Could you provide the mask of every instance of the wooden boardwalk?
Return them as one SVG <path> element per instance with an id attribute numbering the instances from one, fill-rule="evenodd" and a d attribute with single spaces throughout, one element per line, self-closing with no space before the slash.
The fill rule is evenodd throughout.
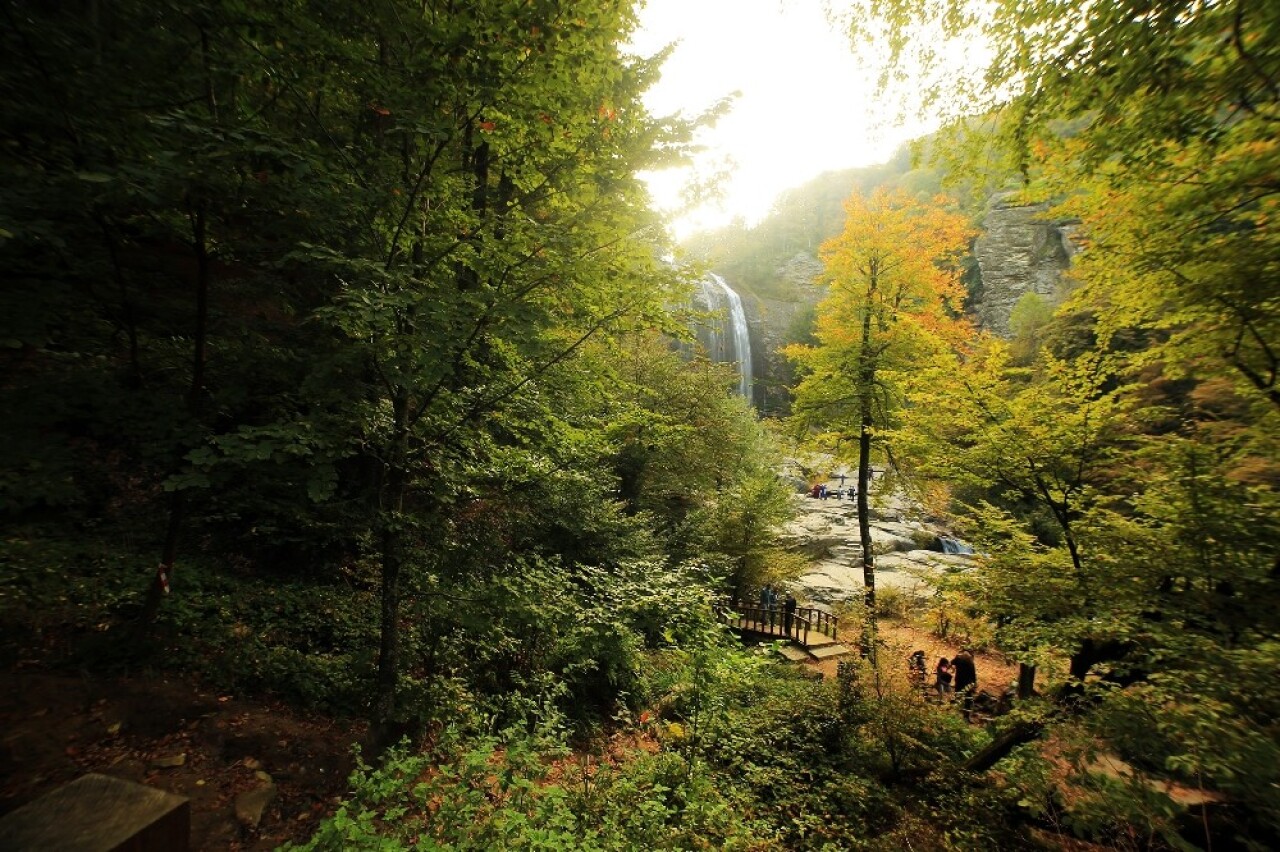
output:
<path id="1" fill-rule="evenodd" d="M 849 654 L 852 650 L 838 641 L 838 616 L 814 607 L 798 607 L 789 615 L 782 607 L 768 608 L 738 602 L 724 614 L 726 623 L 743 635 L 788 641 L 800 647 L 800 655 L 787 654 L 784 650 L 784 655 L 793 660 L 822 659 Z"/>

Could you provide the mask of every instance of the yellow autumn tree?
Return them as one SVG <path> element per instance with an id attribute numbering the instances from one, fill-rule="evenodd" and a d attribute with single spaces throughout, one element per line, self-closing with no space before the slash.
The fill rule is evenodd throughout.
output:
<path id="1" fill-rule="evenodd" d="M 785 350 L 803 377 L 795 389 L 792 424 L 802 434 L 839 454 L 842 447 L 857 446 L 857 504 L 864 585 L 864 647 L 874 655 L 875 574 L 868 501 L 872 454 L 877 432 L 893 425 L 901 400 L 901 376 L 949 349 L 965 346 L 975 332 L 959 311 L 964 295 L 960 263 L 972 233 L 966 218 L 948 209 L 946 198 L 923 201 L 902 192 L 879 190 L 869 197 L 855 193 L 845 202 L 846 220 L 843 232 L 823 245 L 821 252 L 828 295 L 817 307 L 816 345 L 794 345 Z"/>

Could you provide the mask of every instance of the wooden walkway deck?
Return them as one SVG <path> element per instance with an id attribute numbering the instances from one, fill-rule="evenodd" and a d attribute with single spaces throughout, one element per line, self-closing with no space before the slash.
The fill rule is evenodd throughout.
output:
<path id="1" fill-rule="evenodd" d="M 793 660 L 823 659 L 852 653 L 851 649 L 838 641 L 838 617 L 824 610 L 812 607 L 797 607 L 790 616 L 780 607 L 770 608 L 738 603 L 725 613 L 725 622 L 743 635 L 788 641 L 798 646 L 799 654 L 788 654 L 784 649 L 784 655 Z"/>

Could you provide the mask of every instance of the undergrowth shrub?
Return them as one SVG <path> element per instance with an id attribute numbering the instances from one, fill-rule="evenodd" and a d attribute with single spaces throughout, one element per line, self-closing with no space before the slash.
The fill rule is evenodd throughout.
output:
<path id="1" fill-rule="evenodd" d="M 923 608 L 923 604 L 920 598 L 915 592 L 898 586 L 886 585 L 876 590 L 876 612 L 878 617 L 887 619 L 902 620 L 907 620 Z"/>
<path id="2" fill-rule="evenodd" d="M 305 845 L 285 848 L 303 850 L 398 849 L 442 850 L 582 850 L 606 852 L 645 849 L 751 849 L 760 847 L 739 803 L 725 797 L 704 771 L 699 771 L 679 754 L 642 755 L 617 767 L 591 768 L 571 760 L 553 724 L 542 723 L 531 732 L 525 727 L 511 728 L 496 736 L 467 737 L 456 727 L 446 729 L 430 751 L 414 755 L 398 749 L 377 769 L 360 762 L 351 779 L 352 794 Z"/>

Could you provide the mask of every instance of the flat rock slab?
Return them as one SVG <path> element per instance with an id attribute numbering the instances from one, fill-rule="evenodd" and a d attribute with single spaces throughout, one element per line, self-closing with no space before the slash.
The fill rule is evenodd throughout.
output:
<path id="1" fill-rule="evenodd" d="M 256 788 L 241 794 L 236 798 L 235 805 L 236 816 L 241 823 L 251 828 L 257 828 L 261 820 L 266 807 L 275 799 L 277 792 L 277 786 L 269 781 Z"/>
<path id="2" fill-rule="evenodd" d="M 790 662 L 807 662 L 812 659 L 811 655 L 801 648 L 794 645 L 785 645 L 778 648 L 779 653 Z"/>
<path id="3" fill-rule="evenodd" d="M 190 804 L 185 797 L 113 777 L 89 773 L 0 818 L 0 850 L 46 850 L 60 852 L 185 852 L 190 848 Z"/>
<path id="4" fill-rule="evenodd" d="M 849 647 L 839 643 L 835 643 L 819 647 L 811 647 L 809 653 L 812 657 L 820 660 L 852 654 L 854 652 Z"/>

